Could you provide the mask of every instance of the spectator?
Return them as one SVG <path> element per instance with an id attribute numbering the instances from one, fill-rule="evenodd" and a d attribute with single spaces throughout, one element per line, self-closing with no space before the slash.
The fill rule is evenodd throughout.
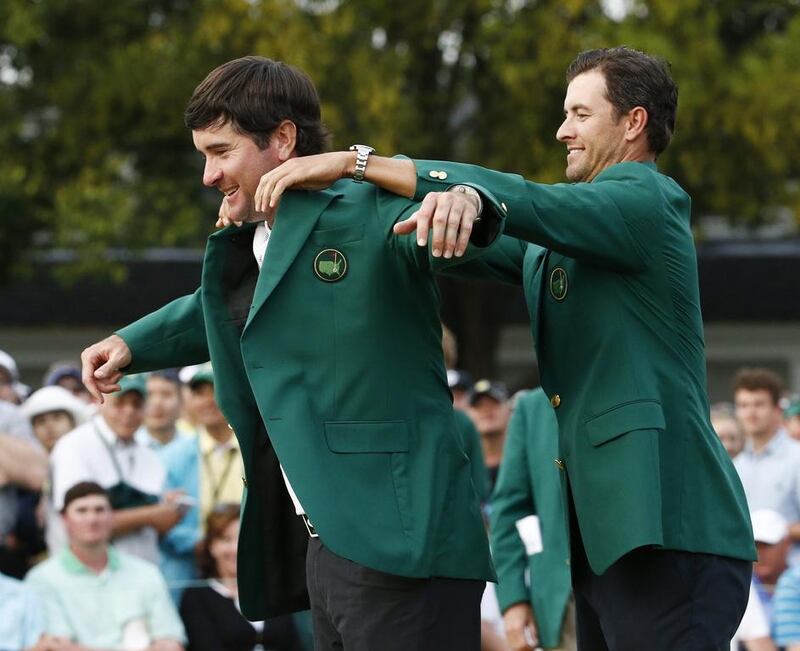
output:
<path id="1" fill-rule="evenodd" d="M 30 422 L 34 434 L 49 455 L 58 439 L 86 421 L 86 409 L 84 404 L 66 389 L 55 385 L 45 387 L 34 392 L 21 406 L 21 412 Z"/>
<path id="2" fill-rule="evenodd" d="M 506 431 L 510 415 L 510 406 L 508 402 L 508 391 L 502 383 L 483 379 L 475 383 L 469 398 L 469 409 L 468 413 L 480 435 L 484 460 L 489 476 L 490 494 L 493 489 L 496 481 L 502 457 Z"/>
<path id="3" fill-rule="evenodd" d="M 736 418 L 733 408 L 727 404 L 724 403 L 712 406 L 710 413 L 711 424 L 717 435 L 720 439 L 730 458 L 733 459 L 744 449 L 745 441 L 744 432 L 740 423 Z"/>
<path id="4" fill-rule="evenodd" d="M 790 436 L 795 440 L 800 440 L 800 398 L 795 397 L 784 411 L 784 418 L 785 422 L 784 426 Z"/>
<path id="5" fill-rule="evenodd" d="M 188 588 L 183 595 L 180 612 L 185 624 L 191 651 L 247 651 L 264 648 L 276 651 L 293 651 L 302 649 L 291 616 L 281 616 L 265 622 L 249 622 L 241 613 L 238 599 L 237 576 L 237 547 L 240 508 L 238 504 L 221 504 L 208 516 L 205 536 L 198 548 L 199 565 L 203 576 L 208 580 L 208 586 Z"/>
<path id="6" fill-rule="evenodd" d="M 137 432 L 137 440 L 157 452 L 175 440 L 178 435 L 177 422 L 181 415 L 182 407 L 181 383 L 178 373 L 174 368 L 151 373 L 147 376 L 146 383 L 147 394 L 145 408 L 144 426 Z"/>
<path id="7" fill-rule="evenodd" d="M 454 369 L 447 369 L 447 375 L 448 385 L 453 396 L 453 407 L 463 411 L 467 411 L 469 407 L 469 398 L 473 384 L 471 376 L 465 371 Z"/>
<path id="8" fill-rule="evenodd" d="M 33 591 L 18 580 L 8 577 L 0 573 L 0 648 L 4 651 L 8 650 L 39 651 L 47 648 L 39 645 L 44 632 L 44 618 L 41 604 Z"/>
<path id="9" fill-rule="evenodd" d="M 186 492 L 185 501 L 188 506 L 187 514 L 179 524 L 161 539 L 161 569 L 171 587 L 173 598 L 179 603 L 181 588 L 197 576 L 194 551 L 203 534 L 201 527 L 212 510 L 220 503 L 241 503 L 242 493 L 243 462 L 236 437 L 218 407 L 214 397 L 213 372 L 209 364 L 197 368 L 188 380 L 189 398 L 199 423 L 198 436 L 180 438 L 164 450 L 162 458 L 167 470 L 166 490 L 182 490 Z"/>
<path id="10" fill-rule="evenodd" d="M 790 542 L 788 532 L 788 524 L 784 517 L 777 511 L 766 509 L 754 510 L 751 515 L 754 536 L 758 554 L 758 559 L 754 566 L 754 577 L 753 581 L 761 603 L 769 620 L 772 621 L 772 600 L 776 585 L 780 577 L 787 568 L 787 559 Z"/>
<path id="11" fill-rule="evenodd" d="M 0 350 L 0 401 L 4 401 L 19 405 L 28 395 L 30 388 L 26 385 L 20 382 L 17 364 L 9 354 L 4 351 Z"/>
<path id="12" fill-rule="evenodd" d="M 19 407 L 9 402 L 0 401 L 0 572 L 22 579 L 28 567 L 28 554 L 15 532 L 19 514 L 19 497 L 21 491 L 40 492 L 47 474 L 47 456 L 32 434 L 30 427 Z"/>
<path id="13" fill-rule="evenodd" d="M 542 389 L 524 393 L 517 402 L 508 429 L 506 453 L 492 499 L 491 532 L 492 551 L 498 574 L 497 595 L 511 649 L 530 651 L 538 646 L 546 649 L 575 650 L 576 634 L 569 565 L 569 546 L 565 524 L 567 516 L 560 485 L 560 467 L 552 461 L 558 457 L 558 424 L 553 407 Z"/>
<path id="14" fill-rule="evenodd" d="M 52 557 L 34 568 L 26 578 L 26 582 L 36 590 L 45 605 L 46 633 L 69 639 L 83 651 L 112 650 L 181 651 L 185 638 L 184 630 L 169 596 L 163 579 L 153 565 L 118 550 L 109 544 L 114 518 L 108 492 L 95 482 L 81 482 L 68 489 L 64 496 L 62 513 L 69 544 Z"/>
<path id="15" fill-rule="evenodd" d="M 44 380 L 44 386 L 59 386 L 65 389 L 71 393 L 77 398 L 88 404 L 92 404 L 92 399 L 86 388 L 82 383 L 80 367 L 72 362 L 60 361 L 51 365 L 46 374 Z"/>
<path id="16" fill-rule="evenodd" d="M 108 490 L 113 510 L 113 534 L 116 546 L 121 550 L 158 564 L 158 534 L 167 532 L 181 519 L 183 512 L 177 501 L 180 493 L 174 491 L 164 494 L 164 501 L 160 501 L 166 474 L 163 464 L 155 452 L 135 441 L 135 433 L 143 421 L 145 386 L 142 376 L 127 376 L 120 381 L 121 390 L 109 396 L 100 407 L 98 415 L 61 438 L 54 447 L 51 457 L 53 488 L 53 505 L 56 511 L 62 510 L 67 489 L 80 481 L 95 481 Z M 52 519 L 48 523 L 47 539 L 50 552 L 56 552 L 65 543 L 61 521 Z"/>
<path id="17" fill-rule="evenodd" d="M 734 396 L 736 415 L 745 433 L 746 442 L 744 450 L 734 459 L 734 464 L 741 478 L 750 510 L 770 509 L 779 512 L 789 524 L 789 535 L 794 544 L 790 553 L 789 562 L 793 565 L 800 557 L 800 547 L 796 544 L 800 539 L 800 443 L 791 439 L 782 427 L 783 413 L 780 404 L 783 388 L 781 378 L 770 370 L 757 368 L 745 368 L 738 372 L 734 381 Z"/>
<path id="18" fill-rule="evenodd" d="M 747 651 L 777 651 L 770 635 L 770 625 L 754 585 L 751 583 L 750 592 L 747 606 L 739 626 L 731 642 L 730 651 L 739 651 L 742 647 Z M 800 651 L 799 647 L 794 651 Z"/>

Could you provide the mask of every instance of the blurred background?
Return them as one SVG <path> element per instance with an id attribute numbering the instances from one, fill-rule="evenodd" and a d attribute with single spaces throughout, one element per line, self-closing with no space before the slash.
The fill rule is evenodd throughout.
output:
<path id="1" fill-rule="evenodd" d="M 746 364 L 778 370 L 795 392 L 800 388 L 800 186 L 800 66 L 800 1 L 724 0 L 361 0 L 1 0 L 0 17 L 0 347 L 16 359 L 23 381 L 37 388 L 51 361 L 76 357 L 85 345 L 197 286 L 205 237 L 214 229 L 219 193 L 201 187 L 202 162 L 182 121 L 183 108 L 196 84 L 216 65 L 249 53 L 287 61 L 306 71 L 317 85 L 336 150 L 357 142 L 370 143 L 381 154 L 468 161 L 547 182 L 562 181 L 566 154 L 554 135 L 563 115 L 564 70 L 579 50 L 625 43 L 669 59 L 680 90 L 677 133 L 658 165 L 692 194 L 712 400 L 729 399 L 732 371 Z M 502 378 L 512 389 L 538 384 L 525 305 L 518 289 L 442 281 L 443 320 L 457 335 L 458 365 L 476 377 Z"/>

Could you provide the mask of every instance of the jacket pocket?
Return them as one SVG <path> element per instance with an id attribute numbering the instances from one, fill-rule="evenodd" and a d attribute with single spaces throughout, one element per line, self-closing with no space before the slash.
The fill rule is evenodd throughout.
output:
<path id="1" fill-rule="evenodd" d="M 325 434 L 327 446 L 332 452 L 348 454 L 369 453 L 396 453 L 409 451 L 409 435 L 406 421 L 339 421 L 324 423 Z"/>
<path id="2" fill-rule="evenodd" d="M 631 431 L 651 429 L 665 429 L 665 422 L 662 408 L 659 400 L 640 400 L 617 406 L 589 419 L 585 423 L 588 438 L 590 443 L 595 446 L 601 445 Z"/>
<path id="3" fill-rule="evenodd" d="M 365 224 L 361 223 L 328 229 L 311 231 L 310 236 L 310 240 L 314 245 L 325 246 L 339 245 L 362 240 L 364 236 Z"/>

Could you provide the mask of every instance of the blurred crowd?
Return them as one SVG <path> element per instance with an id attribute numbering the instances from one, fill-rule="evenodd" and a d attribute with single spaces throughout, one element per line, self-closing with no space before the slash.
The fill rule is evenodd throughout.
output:
<path id="1" fill-rule="evenodd" d="M 95 649 L 166 651 L 195 650 L 302 650 L 311 648 L 310 622 L 304 613 L 251 623 L 240 614 L 237 596 L 237 543 L 244 471 L 237 439 L 214 400 L 214 371 L 208 364 L 122 378 L 119 391 L 97 406 L 84 388 L 77 363 L 55 362 L 35 392 L 21 383 L 14 358 L 0 350 L 0 649 L 72 651 Z M 729 403 L 711 405 L 711 422 L 740 476 L 747 496 L 758 553 L 749 606 L 732 649 L 800 651 L 800 401 L 788 396 L 782 378 L 768 369 L 743 368 L 734 376 Z M 472 478 L 490 526 L 494 499 L 503 489 L 506 442 L 515 409 L 525 391 L 511 395 L 503 383 L 490 379 L 476 379 L 456 367 L 451 340 L 445 333 L 445 355 L 461 441 L 472 466 Z M 513 619 L 494 585 L 488 585 L 482 604 L 482 647 L 490 651 L 517 649 Z M 569 606 L 564 607 L 557 641 L 543 648 L 575 649 Z M 525 527 L 516 524 L 528 555 L 538 553 L 525 538 Z M 532 586 L 532 603 L 549 598 Z"/>

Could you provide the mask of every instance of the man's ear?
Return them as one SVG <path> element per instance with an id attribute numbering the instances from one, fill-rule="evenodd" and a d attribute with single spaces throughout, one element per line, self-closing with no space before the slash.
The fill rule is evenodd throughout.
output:
<path id="1" fill-rule="evenodd" d="M 640 106 L 635 106 L 625 117 L 626 132 L 625 133 L 625 139 L 630 142 L 638 139 L 644 133 L 649 117 L 646 109 Z"/>
<path id="2" fill-rule="evenodd" d="M 296 125 L 291 121 L 285 118 L 276 128 L 273 133 L 272 138 L 275 144 L 277 156 L 281 162 L 285 161 L 292 157 L 295 153 L 297 130 Z"/>

